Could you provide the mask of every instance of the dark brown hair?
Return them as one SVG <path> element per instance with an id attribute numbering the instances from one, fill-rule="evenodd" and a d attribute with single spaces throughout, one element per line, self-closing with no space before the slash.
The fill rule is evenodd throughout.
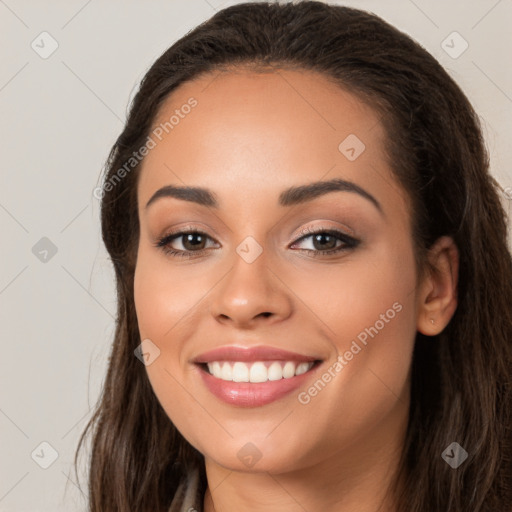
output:
<path id="1" fill-rule="evenodd" d="M 433 339 L 417 334 L 413 358 L 410 416 L 399 476 L 404 485 L 396 487 L 400 512 L 491 512 L 512 510 L 511 460 L 512 362 L 512 264 L 507 242 L 506 218 L 496 181 L 491 176 L 478 118 L 466 97 L 437 61 L 417 43 L 378 17 L 360 10 L 312 1 L 292 3 L 243 3 L 222 10 L 174 43 L 148 70 L 132 103 L 124 129 L 111 150 L 103 178 L 104 185 L 144 143 L 163 102 L 178 86 L 207 72 L 229 71 L 239 66 L 272 71 L 287 68 L 317 71 L 372 106 L 380 115 L 387 134 L 387 156 L 396 178 L 407 192 L 413 207 L 413 233 L 420 273 L 425 267 L 425 252 L 439 236 L 450 235 L 460 250 L 458 307 L 448 327 Z M 160 512 L 168 509 L 180 481 L 192 467 L 200 468 L 202 493 L 206 487 L 203 456 L 192 447 L 174 427 L 153 393 L 144 367 L 134 356 L 134 349 L 141 343 L 134 306 L 133 284 L 138 241 L 137 182 L 140 164 L 114 186 L 104 189 L 101 205 L 102 236 L 115 270 L 118 306 L 115 335 L 105 383 L 94 414 L 80 438 L 74 463 L 88 430 L 92 435 L 89 481 L 90 512 Z M 468 460 L 454 470 L 440 457 L 444 449 L 455 440 L 469 453 Z"/>

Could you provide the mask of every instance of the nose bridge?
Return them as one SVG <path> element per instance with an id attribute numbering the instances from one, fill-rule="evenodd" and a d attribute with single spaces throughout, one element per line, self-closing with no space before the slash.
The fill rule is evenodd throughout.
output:
<path id="1" fill-rule="evenodd" d="M 284 317 L 288 315 L 291 305 L 289 298 L 271 268 L 271 257 L 253 237 L 246 237 L 236 248 L 236 252 L 233 256 L 232 266 L 216 289 L 211 307 L 213 315 L 218 319 L 230 319 L 234 322 L 241 324 L 251 322 L 259 316 L 267 318 L 271 316 Z"/>

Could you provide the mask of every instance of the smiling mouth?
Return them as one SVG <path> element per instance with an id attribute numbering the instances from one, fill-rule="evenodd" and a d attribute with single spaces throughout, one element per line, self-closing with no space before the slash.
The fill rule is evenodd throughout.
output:
<path id="1" fill-rule="evenodd" d="M 206 363 L 200 363 L 200 367 L 205 371 L 217 379 L 229 382 L 261 383 L 272 381 L 278 381 L 284 379 L 289 379 L 306 373 L 322 362 L 320 360 L 310 361 L 290 361 L 278 360 L 270 361 L 266 360 L 264 361 L 245 362 L 239 361 L 214 361 Z"/>

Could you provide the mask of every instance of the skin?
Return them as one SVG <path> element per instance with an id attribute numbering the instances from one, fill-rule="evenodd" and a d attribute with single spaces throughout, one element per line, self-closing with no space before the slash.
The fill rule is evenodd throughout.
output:
<path id="1" fill-rule="evenodd" d="M 455 311 L 458 256 L 452 240 L 444 236 L 430 251 L 429 258 L 435 269 L 419 281 L 415 265 L 409 199 L 394 177 L 384 152 L 385 134 L 377 114 L 353 95 L 313 72 L 293 70 L 259 73 L 243 69 L 217 75 L 209 74 L 178 87 L 162 106 L 154 126 L 168 118 L 193 95 L 199 104 L 144 158 L 138 187 L 140 234 L 134 292 L 141 340 L 149 338 L 160 349 L 160 356 L 146 368 L 152 387 L 167 414 L 186 439 L 204 455 L 209 486 L 204 501 L 205 512 L 334 510 L 345 512 L 396 511 L 395 501 L 384 494 L 396 469 L 405 434 L 409 408 L 410 365 L 416 330 L 431 336 L 444 329 Z M 239 408 L 220 401 L 207 390 L 190 360 L 204 351 L 230 344 L 245 346 L 268 345 L 317 357 L 324 361 L 300 391 L 305 391 L 347 351 L 360 333 L 376 323 L 396 302 L 403 307 L 307 405 L 299 402 L 296 391 L 263 407 Z M 376 198 L 383 210 L 354 192 L 336 191 L 292 207 L 278 206 L 278 195 L 286 188 L 339 177 L 356 184 Z M 204 254 L 187 259 L 170 256 L 153 244 L 172 229 L 186 228 L 192 225 L 210 237 Z M 301 240 L 301 227 L 336 229 L 360 239 L 360 245 L 330 256 L 308 253 L 322 248 L 310 237 Z M 164 185 L 209 187 L 221 205 L 217 209 L 174 198 L 163 198 L 144 208 L 152 195 Z M 235 250 L 248 235 L 254 238 L 264 251 L 254 262 L 248 264 Z M 352 162 L 337 147 L 351 133 L 365 143 L 365 150 Z M 261 458 L 250 468 L 237 457 L 239 450 L 248 443 L 255 445 Z M 171 243 L 173 249 L 194 251 L 180 236 Z"/>

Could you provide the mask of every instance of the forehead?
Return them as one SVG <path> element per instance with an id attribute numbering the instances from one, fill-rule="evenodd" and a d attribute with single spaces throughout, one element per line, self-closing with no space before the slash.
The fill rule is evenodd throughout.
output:
<path id="1" fill-rule="evenodd" d="M 368 188 L 389 184 L 393 179 L 384 155 L 385 135 L 377 113 L 352 93 L 338 86 L 320 73 L 302 70 L 279 69 L 267 72 L 244 70 L 208 73 L 181 85 L 164 102 L 154 122 L 151 135 L 156 144 L 143 161 L 139 183 L 139 193 L 143 204 L 157 188 L 172 183 L 183 185 L 198 185 L 235 194 L 247 201 L 259 193 L 275 195 L 275 190 L 296 184 L 338 177 L 351 180 Z"/>

